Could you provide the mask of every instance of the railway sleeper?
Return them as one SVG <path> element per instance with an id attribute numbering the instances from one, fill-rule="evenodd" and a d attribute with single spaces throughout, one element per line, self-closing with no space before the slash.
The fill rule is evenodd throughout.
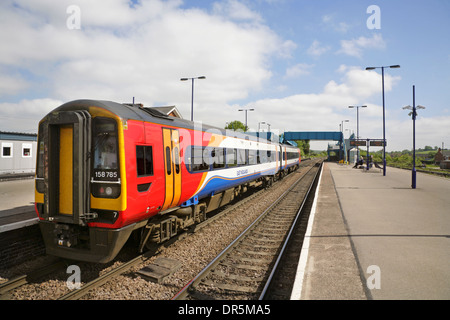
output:
<path id="1" fill-rule="evenodd" d="M 202 286 L 203 285 L 210 287 L 214 287 L 225 291 L 234 292 L 251 293 L 255 293 L 257 292 L 257 288 L 248 286 L 242 286 L 233 284 L 229 284 L 217 283 L 213 281 L 209 280 L 206 280 L 202 282 Z"/>
<path id="2" fill-rule="evenodd" d="M 243 275 L 227 274 L 219 270 L 217 270 L 212 273 L 214 276 L 221 277 L 223 280 L 224 283 L 226 279 L 227 280 L 241 281 L 245 281 L 249 282 L 251 281 L 262 282 L 264 279 L 264 277 L 255 276 L 251 277 Z"/>

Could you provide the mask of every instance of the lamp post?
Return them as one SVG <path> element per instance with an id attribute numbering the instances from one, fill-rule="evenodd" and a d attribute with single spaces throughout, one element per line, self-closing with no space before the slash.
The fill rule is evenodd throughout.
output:
<path id="1" fill-rule="evenodd" d="M 348 108 L 356 108 L 357 112 L 357 142 L 359 139 L 359 108 L 365 108 L 368 106 L 364 105 L 362 106 L 348 106 Z M 359 161 L 359 146 L 357 146 L 357 158 Z"/>
<path id="2" fill-rule="evenodd" d="M 194 80 L 197 79 L 206 79 L 206 77 L 204 76 L 198 76 L 200 77 L 185 78 L 181 78 L 180 81 L 186 81 L 190 79 L 192 80 L 192 86 L 191 103 L 191 121 L 193 121 L 193 108 L 194 90 Z"/>
<path id="3" fill-rule="evenodd" d="M 238 109 L 238 111 L 245 111 L 245 131 L 247 131 L 247 117 L 248 117 L 247 115 L 248 111 L 254 111 L 254 109 L 252 108 L 246 108 L 244 109 Z"/>
<path id="4" fill-rule="evenodd" d="M 381 68 L 382 72 L 382 87 L 383 117 L 383 176 L 387 175 L 386 174 L 386 165 L 385 150 L 386 146 L 385 131 L 385 102 L 384 83 L 384 68 L 400 68 L 400 65 L 391 65 L 391 66 L 371 67 L 366 67 L 366 70 L 373 70 L 377 68 Z"/>
<path id="5" fill-rule="evenodd" d="M 262 121 L 258 123 L 258 135 L 260 131 L 260 125 L 262 124 L 266 124 L 266 122 L 264 121 Z"/>
<path id="6" fill-rule="evenodd" d="M 412 110 L 408 115 L 412 115 L 413 125 L 413 158 L 412 179 L 412 188 L 415 189 L 416 187 L 416 178 L 415 157 L 415 122 L 417 115 L 416 109 L 424 109 L 426 108 L 420 105 L 419 104 L 416 108 L 415 104 L 415 87 L 413 84 L 413 107 L 409 106 L 409 105 L 402 108 Z"/>
<path id="7" fill-rule="evenodd" d="M 260 121 L 262 122 L 258 122 L 258 135 L 257 133 L 258 140 L 259 142 L 260 136 L 260 125 L 262 124 L 266 124 L 266 122 L 264 121 Z"/>
<path id="8" fill-rule="evenodd" d="M 344 122 L 349 122 L 349 120 L 342 120 L 341 123 L 342 140 L 342 145 L 344 156 L 346 162 L 347 160 L 347 155 L 345 143 L 344 130 L 344 125 L 343 127 Z"/>

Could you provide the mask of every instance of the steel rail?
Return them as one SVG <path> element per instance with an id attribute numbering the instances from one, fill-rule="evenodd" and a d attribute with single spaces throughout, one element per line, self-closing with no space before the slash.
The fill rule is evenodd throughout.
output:
<path id="1" fill-rule="evenodd" d="M 88 293 L 92 289 L 94 289 L 102 285 L 108 281 L 112 278 L 123 273 L 135 265 L 144 261 L 147 259 L 144 253 L 121 265 L 82 286 L 78 289 L 74 289 L 74 290 L 58 298 L 57 300 L 77 300 Z"/>
<path id="2" fill-rule="evenodd" d="M 275 201 L 267 208 L 254 220 L 250 226 L 249 226 L 234 240 L 213 259 L 198 275 L 194 278 L 181 290 L 171 299 L 174 300 L 181 300 L 185 298 L 189 295 L 189 290 L 194 287 L 198 284 L 207 276 L 209 271 L 215 267 L 216 265 L 220 263 L 221 259 L 237 245 L 270 211 L 278 205 L 280 201 L 284 199 L 287 194 L 307 175 L 305 174 L 298 179 Z M 313 165 L 308 172 L 314 168 Z"/>
<path id="3" fill-rule="evenodd" d="M 304 206 L 310 195 L 311 190 L 312 190 L 323 167 L 323 162 L 322 162 L 318 171 L 317 171 L 312 183 L 311 183 L 299 209 L 297 213 L 290 229 L 275 263 L 263 289 L 259 297 L 259 300 L 263 300 L 268 290 L 272 280 L 278 268 L 280 262 L 284 254 L 284 252 L 288 244 L 296 226 L 298 220 L 302 213 Z"/>

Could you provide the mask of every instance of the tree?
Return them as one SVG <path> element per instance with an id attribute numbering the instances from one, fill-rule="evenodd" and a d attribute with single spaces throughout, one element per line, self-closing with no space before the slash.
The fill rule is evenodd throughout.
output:
<path id="1" fill-rule="evenodd" d="M 244 127 L 246 126 L 240 121 L 239 121 L 236 120 L 229 123 L 228 122 L 224 129 L 228 129 L 236 131 L 238 130 L 243 131 L 247 131 L 248 129 L 248 127 Z"/>
<path id="2" fill-rule="evenodd" d="M 298 140 L 294 141 L 296 142 L 299 148 L 302 152 L 302 155 L 309 155 L 310 153 L 310 140 Z"/>

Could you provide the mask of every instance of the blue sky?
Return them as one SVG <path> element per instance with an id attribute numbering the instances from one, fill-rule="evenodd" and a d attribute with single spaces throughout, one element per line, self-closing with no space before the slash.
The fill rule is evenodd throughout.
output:
<path id="1" fill-rule="evenodd" d="M 417 147 L 450 145 L 450 41 L 447 34 L 450 29 L 450 1 L 380 1 L 223 0 L 212 1 L 150 0 L 135 1 L 113 0 L 98 2 L 84 0 L 40 1 L 24 0 L 8 1 L 0 3 L 0 41 L 5 44 L 0 51 L 0 131 L 36 132 L 38 120 L 58 105 L 71 100 L 86 98 L 130 102 L 133 96 L 147 106 L 176 105 L 186 119 L 190 114 L 190 83 L 178 81 L 182 77 L 206 76 L 206 80 L 197 80 L 195 86 L 195 120 L 222 127 L 229 121 L 245 119 L 239 108 L 251 107 L 256 111 L 249 113 L 249 126 L 256 131 L 259 122 L 269 122 L 276 131 L 337 131 L 342 120 L 350 120 L 344 124 L 345 137 L 356 130 L 356 112 L 347 105 L 368 105 L 367 109 L 360 109 L 360 137 L 365 138 L 382 138 L 381 70 L 366 71 L 364 67 L 400 64 L 401 69 L 385 69 L 386 109 L 386 133 L 389 150 L 412 149 L 412 120 L 402 107 L 412 103 L 412 85 L 416 86 L 416 104 L 425 105 L 417 120 Z M 369 29 L 366 21 L 378 16 L 366 10 L 372 5 L 379 7 L 379 29 Z M 319 149 L 325 148 L 328 142 L 312 144 Z"/>

